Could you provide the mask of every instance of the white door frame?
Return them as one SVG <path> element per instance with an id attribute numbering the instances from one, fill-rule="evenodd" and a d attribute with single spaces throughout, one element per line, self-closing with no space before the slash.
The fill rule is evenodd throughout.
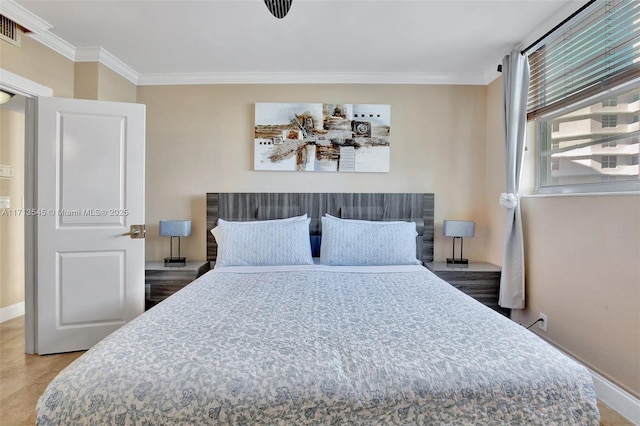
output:
<path id="1" fill-rule="evenodd" d="M 35 114 L 35 105 L 37 98 L 54 96 L 52 89 L 1 68 L 0 69 L 0 88 L 27 98 L 25 105 L 25 183 L 24 192 L 25 206 L 36 206 L 36 175 L 37 169 L 35 163 L 36 159 L 35 136 L 36 125 Z M 35 276 L 37 263 L 36 254 L 36 216 L 25 216 L 25 352 L 32 355 L 35 349 L 36 335 L 36 302 Z"/>

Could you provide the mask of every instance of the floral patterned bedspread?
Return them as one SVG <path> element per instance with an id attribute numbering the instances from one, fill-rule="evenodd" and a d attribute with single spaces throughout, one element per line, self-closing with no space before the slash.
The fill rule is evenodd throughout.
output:
<path id="1" fill-rule="evenodd" d="M 57 376 L 37 403 L 37 423 L 41 425 L 333 425 L 441 424 L 452 425 L 599 425 L 599 416 L 590 372 L 533 334 L 452 287 L 422 267 L 405 272 L 362 273 L 315 271 L 236 273 L 213 270 L 101 341 Z"/>

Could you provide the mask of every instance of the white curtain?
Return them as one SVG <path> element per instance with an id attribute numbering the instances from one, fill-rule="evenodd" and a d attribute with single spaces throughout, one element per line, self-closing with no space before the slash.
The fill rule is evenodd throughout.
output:
<path id="1" fill-rule="evenodd" d="M 507 210 L 502 269 L 499 300 L 499 305 L 506 308 L 517 309 L 523 309 L 525 301 L 524 264 L 524 249 L 521 213 L 518 194 L 525 142 L 526 113 L 530 74 L 528 57 L 515 50 L 503 58 L 502 69 L 506 149 L 505 153 L 506 165 L 506 192 L 500 196 L 500 205 Z"/>

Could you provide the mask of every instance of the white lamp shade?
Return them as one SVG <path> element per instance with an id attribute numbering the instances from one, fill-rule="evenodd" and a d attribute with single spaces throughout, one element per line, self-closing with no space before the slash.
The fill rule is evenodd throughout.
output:
<path id="1" fill-rule="evenodd" d="M 0 90 L 0 104 L 4 104 L 9 102 L 9 101 L 14 95 L 14 94 L 6 92 L 2 90 Z"/>
<path id="2" fill-rule="evenodd" d="M 443 235 L 451 237 L 474 237 L 475 229 L 475 223 L 472 221 L 444 220 L 443 225 Z"/>
<path id="3" fill-rule="evenodd" d="M 191 231 L 191 221 L 187 220 L 163 220 L 159 222 L 159 236 L 170 236 L 185 237 L 190 235 Z"/>

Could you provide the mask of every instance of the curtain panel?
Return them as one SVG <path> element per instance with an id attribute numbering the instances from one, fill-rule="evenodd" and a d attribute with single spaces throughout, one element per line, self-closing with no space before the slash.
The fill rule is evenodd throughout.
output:
<path id="1" fill-rule="evenodd" d="M 507 209 L 502 269 L 500 286 L 499 305 L 505 308 L 516 309 L 523 309 L 525 304 L 524 255 L 522 220 L 518 193 L 524 153 L 526 120 L 530 72 L 528 58 L 519 51 L 514 50 L 508 55 L 504 57 L 502 65 L 505 134 L 506 186 L 506 192 L 500 196 L 500 205 Z"/>

